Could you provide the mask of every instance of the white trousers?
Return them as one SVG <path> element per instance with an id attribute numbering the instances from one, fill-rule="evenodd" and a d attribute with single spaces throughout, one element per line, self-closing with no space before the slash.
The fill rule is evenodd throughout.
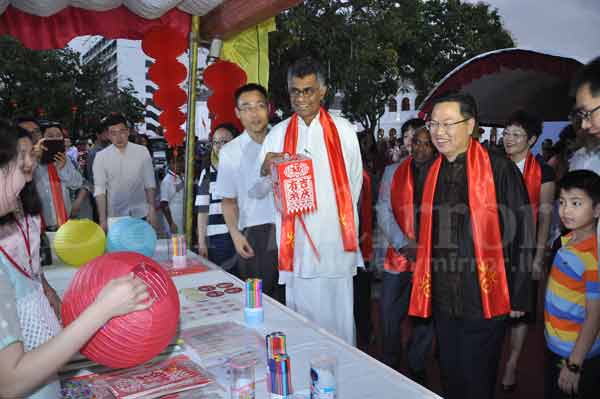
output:
<path id="1" fill-rule="evenodd" d="M 356 338 L 353 311 L 353 277 L 335 278 L 301 278 L 293 275 L 286 283 L 286 306 L 299 313 L 327 331 L 337 336 L 354 347 Z"/>

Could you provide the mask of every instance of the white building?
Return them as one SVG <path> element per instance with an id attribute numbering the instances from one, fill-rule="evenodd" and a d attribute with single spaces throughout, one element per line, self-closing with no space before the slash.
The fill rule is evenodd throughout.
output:
<path id="1" fill-rule="evenodd" d="M 379 121 L 377 128 L 375 130 L 375 134 L 380 129 L 384 129 L 384 137 L 389 137 L 390 130 L 395 129 L 397 138 L 399 136 L 402 124 L 409 119 L 418 117 L 418 113 L 416 101 L 417 93 L 412 84 L 403 80 L 399 84 L 399 89 L 395 96 L 391 98 L 385 108 L 385 112 Z"/>
<path id="2" fill-rule="evenodd" d="M 145 106 L 145 114 L 144 123 L 136 126 L 139 133 L 155 136 L 161 132 L 159 118 L 161 111 L 153 102 L 153 93 L 159 88 L 156 84 L 148 79 L 148 69 L 153 65 L 153 59 L 147 56 L 142 50 L 141 41 L 124 39 L 107 39 L 100 36 L 91 36 L 78 39 L 76 43 L 71 46 L 82 54 L 82 63 L 86 64 L 93 61 L 98 61 L 105 66 L 109 74 L 110 84 L 114 84 L 116 88 L 124 88 L 131 85 L 135 91 L 135 95 Z M 196 129 L 197 136 L 201 139 L 208 138 L 208 132 L 205 126 L 210 127 L 210 122 L 208 118 L 208 110 L 206 105 L 207 97 L 205 92 L 198 90 L 197 94 Z M 199 61 L 200 75 L 205 66 L 208 53 L 206 49 L 200 48 L 199 53 Z M 180 57 L 180 61 L 188 67 L 188 58 L 186 53 Z M 187 91 L 187 80 L 181 86 Z M 182 111 L 187 113 L 185 104 Z"/>

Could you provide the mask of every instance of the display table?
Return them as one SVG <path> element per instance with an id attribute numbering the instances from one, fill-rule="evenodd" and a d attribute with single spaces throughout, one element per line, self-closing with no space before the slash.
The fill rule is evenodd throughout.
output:
<path id="1" fill-rule="evenodd" d="M 295 391 L 306 391 L 309 386 L 309 363 L 311 358 L 322 353 L 334 354 L 338 360 L 338 399 L 393 398 L 440 398 L 438 396 L 399 373 L 359 350 L 353 347 L 312 323 L 305 318 L 273 300 L 264 296 L 264 308 L 265 322 L 255 330 L 263 336 L 275 331 L 281 331 L 287 335 L 287 351 L 291 359 L 292 380 Z M 222 282 L 232 282 L 237 287 L 243 287 L 243 283 L 235 277 L 223 271 L 215 265 L 191 253 L 188 258 L 200 260 L 209 267 L 209 271 L 173 277 L 174 281 L 180 292 L 186 288 L 195 288 L 206 285 L 215 285 Z M 62 295 L 77 269 L 58 264 L 44 268 L 46 277 L 52 286 Z M 243 312 L 240 310 L 232 313 L 216 314 L 201 319 L 181 317 L 181 331 L 200 325 L 229 321 L 244 323 Z M 264 380 L 257 383 L 256 398 L 268 398 L 266 384 Z M 180 294 L 183 308 L 188 300 Z M 243 294 L 238 294 L 237 301 L 243 302 Z M 258 381 L 262 376 L 257 376 Z"/>

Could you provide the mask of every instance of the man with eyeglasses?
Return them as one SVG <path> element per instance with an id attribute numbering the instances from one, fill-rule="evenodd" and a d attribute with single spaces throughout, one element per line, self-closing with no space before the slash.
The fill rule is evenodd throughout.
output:
<path id="1" fill-rule="evenodd" d="M 435 100 L 430 119 L 426 125 L 430 131 L 432 140 L 440 155 L 430 167 L 424 186 L 420 215 L 418 244 L 409 311 L 409 315 L 426 318 L 432 316 L 440 352 L 440 366 L 445 397 L 451 399 L 493 399 L 499 360 L 509 317 L 519 317 L 531 309 L 531 282 L 530 269 L 534 244 L 533 221 L 526 188 L 518 169 L 509 159 L 490 153 L 472 136 L 478 124 L 477 104 L 471 95 L 454 92 Z"/>
<path id="2" fill-rule="evenodd" d="M 94 189 L 100 224 L 104 230 L 108 231 L 108 219 L 128 216 L 146 219 L 156 230 L 157 224 L 155 202 L 156 181 L 151 157 L 147 148 L 137 144 L 129 142 L 129 129 L 127 119 L 121 114 L 110 114 L 103 123 L 107 129 L 109 138 L 112 144 L 98 153 L 93 163 Z"/>
<path id="3" fill-rule="evenodd" d="M 572 85 L 576 95 L 576 102 L 575 109 L 572 114 L 572 120 L 575 120 L 575 124 L 580 125 L 580 137 L 583 142 L 583 147 L 576 151 L 569 162 L 569 170 L 587 169 L 600 174 L 600 56 L 583 67 L 577 74 Z"/>
<path id="4" fill-rule="evenodd" d="M 291 104 L 295 112 L 292 116 L 274 127 L 265 141 L 261 153 L 262 175 L 269 175 L 272 163 L 286 154 L 301 154 L 312 158 L 315 177 L 316 200 L 318 209 L 302 216 L 309 235 L 305 233 L 299 218 L 278 216 L 276 220 L 279 255 L 280 281 L 286 285 L 286 305 L 351 344 L 355 344 L 355 333 L 353 311 L 353 277 L 356 273 L 356 267 L 364 265 L 358 243 L 358 217 L 357 206 L 363 181 L 362 164 L 359 144 L 355 129 L 349 121 L 329 114 L 321 105 L 327 91 L 324 75 L 319 62 L 309 57 L 297 60 L 288 70 L 287 81 Z"/>
<path id="5" fill-rule="evenodd" d="M 377 222 L 389 245 L 385 256 L 380 303 L 381 334 L 383 363 L 397 369 L 400 365 L 400 356 L 402 352 L 401 325 L 407 315 L 413 276 L 415 242 L 418 235 L 418 212 L 426 176 L 437 154 L 428 131 L 424 126 L 425 122 L 421 119 L 410 119 L 402 125 L 405 147 L 410 138 L 410 156 L 400 163 L 396 163 L 386 167 L 380 186 L 377 207 Z M 425 359 L 433 338 L 433 328 L 429 320 L 418 319 L 414 318 L 412 331 L 407 348 L 407 354 L 409 377 L 423 385 L 427 385 Z"/>
<path id="6" fill-rule="evenodd" d="M 268 104 L 267 91 L 263 86 L 251 83 L 240 87 L 235 93 L 235 112 L 244 127 L 243 133 L 222 147 L 219 156 L 217 179 L 214 194 L 222 198 L 221 206 L 226 224 L 239 257 L 238 262 L 238 272 L 241 279 L 261 278 L 263 282 L 263 292 L 282 303 L 285 297 L 284 288 L 278 284 L 277 251 L 275 240 L 275 210 L 273 202 L 268 198 L 258 198 L 250 194 L 252 185 L 260 176 L 259 153 L 268 134 Z"/>

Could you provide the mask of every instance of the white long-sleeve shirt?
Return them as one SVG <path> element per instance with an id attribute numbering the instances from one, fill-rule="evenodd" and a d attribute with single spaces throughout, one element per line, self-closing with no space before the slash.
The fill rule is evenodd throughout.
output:
<path id="1" fill-rule="evenodd" d="M 322 126 L 317 115 L 308 126 L 299 118 L 298 129 L 297 153 L 310 157 L 313 162 L 318 210 L 302 215 L 310 235 L 318 250 L 320 257 L 318 261 L 297 218 L 295 226 L 294 275 L 303 278 L 313 278 L 317 277 L 338 278 L 355 275 L 357 266 L 363 266 L 363 260 L 359 249 L 355 252 L 344 252 L 338 215 L 336 199 Z M 355 225 L 358 240 L 359 223 L 357 205 L 362 185 L 362 163 L 359 145 L 355 129 L 346 119 L 331 116 L 338 130 L 352 197 Z M 266 138 L 258 158 L 261 165 L 268 152 L 282 152 L 286 132 L 290 118 L 274 126 Z M 281 215 L 276 216 L 276 235 L 278 246 L 280 245 L 281 225 Z M 280 283 L 285 284 L 289 277 L 288 273 L 280 272 Z M 268 195 L 273 196 L 272 192 Z"/>

